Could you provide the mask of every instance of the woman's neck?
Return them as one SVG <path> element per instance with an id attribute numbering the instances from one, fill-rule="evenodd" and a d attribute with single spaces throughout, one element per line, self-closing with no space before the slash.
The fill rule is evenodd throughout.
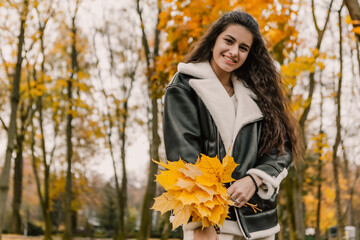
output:
<path id="1" fill-rule="evenodd" d="M 230 86 L 231 84 L 231 82 L 230 78 L 231 74 L 230 72 L 227 72 L 219 68 L 216 64 L 212 58 L 210 61 L 210 65 L 212 68 L 215 74 L 222 84 L 222 85 L 226 86 Z"/>
<path id="2" fill-rule="evenodd" d="M 223 74 L 218 74 L 214 71 L 217 77 L 223 86 L 226 91 L 229 95 L 231 97 L 234 93 L 233 85 L 231 81 L 231 73 L 223 72 L 221 73 Z"/>

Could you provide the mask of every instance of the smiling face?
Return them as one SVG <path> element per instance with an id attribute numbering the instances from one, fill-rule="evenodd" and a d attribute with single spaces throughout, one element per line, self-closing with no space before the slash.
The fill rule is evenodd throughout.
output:
<path id="1" fill-rule="evenodd" d="M 253 42 L 253 37 L 251 33 L 247 29 L 242 26 L 238 24 L 232 24 L 227 27 L 217 38 L 212 52 L 212 56 L 210 60 L 210 64 L 215 73 L 219 79 L 226 76 L 227 77 L 235 70 L 242 66 L 246 59 L 249 53 L 251 46 Z"/>

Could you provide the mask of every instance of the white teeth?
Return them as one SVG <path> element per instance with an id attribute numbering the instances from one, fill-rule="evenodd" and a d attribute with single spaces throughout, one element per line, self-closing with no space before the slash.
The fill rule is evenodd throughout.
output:
<path id="1" fill-rule="evenodd" d="M 235 61 L 226 56 L 224 56 L 225 60 L 226 58 L 227 60 L 232 62 L 235 63 Z"/>

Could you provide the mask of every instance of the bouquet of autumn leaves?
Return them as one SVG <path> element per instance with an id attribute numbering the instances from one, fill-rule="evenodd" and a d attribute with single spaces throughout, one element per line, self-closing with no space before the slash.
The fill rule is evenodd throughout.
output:
<path id="1" fill-rule="evenodd" d="M 167 191 L 160 196 L 155 198 L 155 202 L 152 208 L 159 211 L 163 214 L 168 211 L 172 211 L 173 217 L 172 224 L 174 229 L 183 224 L 187 224 L 191 216 L 193 222 L 201 222 L 203 228 L 212 225 L 222 225 L 228 214 L 229 204 L 232 205 L 234 204 L 228 195 L 224 184 L 236 181 L 231 176 L 233 171 L 237 166 L 232 157 L 226 155 L 221 162 L 217 157 L 212 158 L 202 154 L 195 164 L 187 163 L 180 159 L 180 161 L 164 163 L 160 161 L 153 161 L 168 170 L 161 171 L 156 177 L 156 181 Z"/>

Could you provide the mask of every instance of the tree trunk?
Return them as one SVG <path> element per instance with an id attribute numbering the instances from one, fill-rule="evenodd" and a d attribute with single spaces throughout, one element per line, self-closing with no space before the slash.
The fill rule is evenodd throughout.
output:
<path id="1" fill-rule="evenodd" d="M 158 169 L 158 165 L 151 161 L 150 161 L 148 181 L 146 191 L 143 202 L 142 208 L 142 212 L 141 225 L 139 233 L 138 240 L 144 240 L 149 238 L 151 228 L 152 218 L 152 212 L 150 208 L 153 204 L 156 193 L 156 188 L 155 175 Z M 152 124 L 152 139 L 150 147 L 150 159 L 159 159 L 158 148 L 160 144 L 160 138 L 158 134 L 158 115 L 157 117 L 158 112 L 157 99 L 153 97 L 152 101 L 152 117 L 153 115 Z"/>
<path id="2" fill-rule="evenodd" d="M 164 220 L 165 218 L 165 223 L 161 232 L 161 240 L 168 240 L 169 236 L 171 232 L 172 231 L 170 222 L 169 220 L 170 216 L 170 212 L 169 211 L 165 213 L 162 217 Z"/>
<path id="3" fill-rule="evenodd" d="M 42 102 L 42 98 L 41 95 L 38 99 L 37 108 L 38 106 L 39 116 L 39 124 L 42 137 L 41 140 L 41 148 L 43 157 L 44 177 L 44 191 L 43 204 L 40 205 L 44 208 L 42 212 L 45 224 L 45 227 L 44 240 L 51 240 L 52 238 L 52 225 L 50 213 L 50 191 L 49 193 L 50 187 L 49 188 L 50 182 L 50 164 L 47 163 L 47 159 L 45 141 L 45 135 L 43 127 L 43 119 Z"/>
<path id="4" fill-rule="evenodd" d="M 78 72 L 77 54 L 76 43 L 77 29 L 75 24 L 79 1 L 76 1 L 76 5 L 75 12 L 72 18 L 72 26 L 71 31 L 72 35 L 71 54 L 71 66 L 72 72 L 70 77 L 67 81 L 67 95 L 68 109 L 67 118 L 66 135 L 67 157 L 67 171 L 66 175 L 65 198 L 65 229 L 63 237 L 63 240 L 68 240 L 72 239 L 73 235 L 73 224 L 72 222 L 73 214 L 71 206 L 72 196 L 72 155 L 73 147 L 71 137 L 72 139 L 72 123 L 73 117 L 72 113 L 73 109 L 73 98 L 72 93 L 73 89 L 74 73 Z"/>
<path id="5" fill-rule="evenodd" d="M 123 108 L 124 106 L 124 113 L 122 117 L 122 119 L 120 116 L 120 109 L 117 109 L 117 113 L 118 121 L 122 123 L 122 124 L 123 125 L 118 127 L 118 132 L 120 137 L 121 147 L 121 153 L 122 173 L 122 182 L 120 200 L 121 203 L 120 208 L 120 226 L 119 224 L 120 230 L 120 234 L 121 240 L 125 239 L 126 233 L 126 227 L 127 207 L 127 183 L 126 162 L 126 130 L 128 111 L 128 98 L 127 98 L 124 103 Z M 131 83 L 131 88 L 129 89 L 130 93 L 132 89 L 132 85 Z M 121 122 L 120 119 L 122 120 Z"/>
<path id="6" fill-rule="evenodd" d="M 44 208 L 42 212 L 45 224 L 44 240 L 52 240 L 52 223 L 50 213 L 50 169 L 52 158 L 51 158 L 49 163 L 48 163 L 46 151 L 45 136 L 43 124 L 43 99 L 40 95 L 37 100 L 37 107 L 39 114 L 39 122 L 40 130 L 42 138 L 41 139 L 41 146 L 43 162 L 44 172 L 44 195 L 43 199 L 44 203 L 40 205 Z M 40 26 L 41 38 L 40 36 L 41 50 L 43 57 L 41 68 L 41 74 L 44 75 L 45 73 L 45 65 L 44 67 L 46 55 L 45 54 L 44 41 L 43 37 L 46 23 L 42 26 Z M 44 84 L 44 79 L 42 76 L 41 79 L 40 84 Z M 55 139 L 57 134 L 55 130 Z M 54 147 L 53 151 L 56 149 Z"/>
<path id="7" fill-rule="evenodd" d="M 322 190 L 322 154 L 323 144 L 324 144 L 322 135 L 323 133 L 323 99 L 324 99 L 322 91 L 323 87 L 321 73 L 320 80 L 320 93 L 321 97 L 320 106 L 320 126 L 319 133 L 321 141 L 319 149 L 318 157 L 317 176 L 318 185 L 317 186 L 317 200 L 316 219 L 315 238 L 316 240 L 320 240 L 321 231 L 320 230 L 321 210 Z"/>
<path id="8" fill-rule="evenodd" d="M 288 220 L 290 240 L 296 240 L 296 229 L 295 218 L 296 214 L 295 212 L 294 195 L 293 193 L 294 185 L 293 185 L 295 180 L 293 179 L 294 177 L 295 171 L 294 169 L 290 169 L 289 176 L 285 179 L 283 184 L 284 186 L 286 197 L 286 208 L 288 212 L 289 213 L 291 212 L 292 214 L 287 214 L 289 215 Z"/>
<path id="9" fill-rule="evenodd" d="M 360 5 L 358 0 L 344 0 L 344 2 L 347 8 L 351 18 L 354 21 L 353 26 L 354 28 L 360 26 Z M 360 41 L 360 35 L 358 34 L 356 34 L 358 41 Z"/>
<path id="10" fill-rule="evenodd" d="M 118 213 L 117 222 L 115 229 L 115 234 L 114 232 L 113 239 L 116 240 L 125 239 L 125 235 L 121 238 L 119 223 L 120 224 L 122 217 L 120 214 L 121 198 L 122 193 L 121 192 L 120 185 L 118 179 L 116 164 L 114 155 L 113 150 L 111 137 L 112 135 L 112 127 L 113 125 L 112 120 L 110 114 L 110 110 L 108 104 L 106 103 L 108 111 L 107 117 L 108 119 L 109 124 L 107 137 L 110 150 L 110 154 L 112 159 L 114 173 L 115 183 L 115 188 L 117 199 L 117 209 Z M 107 102 L 107 94 L 106 94 L 104 89 L 103 88 L 103 93 L 105 97 L 105 98 Z"/>
<path id="11" fill-rule="evenodd" d="M 341 101 L 342 79 L 343 66 L 342 47 L 342 34 L 341 15 L 341 11 L 342 7 L 338 12 L 339 34 L 339 44 L 340 64 L 340 68 L 338 84 L 338 89 L 336 99 L 337 110 L 336 123 L 336 129 L 337 129 L 335 141 L 333 147 L 333 160 L 332 158 L 333 165 L 333 169 L 335 188 L 335 194 L 336 216 L 338 232 L 337 239 L 339 240 L 343 239 L 344 233 L 344 225 L 342 213 L 341 196 L 341 190 L 339 181 L 339 170 L 340 168 L 339 159 L 337 155 L 337 151 L 340 144 L 341 138 Z"/>
<path id="12" fill-rule="evenodd" d="M 304 169 L 304 165 L 303 163 L 299 163 L 295 172 L 296 174 L 296 179 L 293 186 L 293 196 L 295 206 L 294 207 L 295 212 L 295 217 L 296 239 L 300 240 L 304 240 L 305 238 L 305 215 L 304 217 L 305 212 L 303 202 L 303 185 L 304 177 L 303 179 Z"/>
<path id="13" fill-rule="evenodd" d="M 123 130 L 121 135 L 121 152 L 122 172 L 122 183 L 121 190 L 122 188 L 120 199 L 121 204 L 120 207 L 120 234 L 121 240 L 125 239 L 125 235 L 126 231 L 125 227 L 125 222 L 127 214 L 126 215 L 127 203 L 127 184 L 126 165 L 126 161 L 125 163 L 126 155 L 126 150 L 125 148 L 126 144 L 126 139 L 125 130 L 127 117 L 126 115 L 128 110 L 127 107 L 127 99 L 124 104 L 126 108 L 124 108 L 125 112 L 123 120 Z"/>
<path id="14" fill-rule="evenodd" d="M 350 196 L 346 204 L 346 209 L 343 215 L 343 217 L 344 225 L 346 221 L 348 225 L 353 225 L 350 223 L 354 221 L 352 221 L 353 215 L 353 211 L 354 211 L 352 203 L 353 199 L 353 189 L 351 185 L 350 184 L 352 177 L 351 178 L 351 173 L 352 173 L 349 168 L 349 160 L 347 156 L 346 149 L 343 139 L 341 139 L 340 143 L 342 148 L 344 165 L 343 168 L 343 173 L 344 177 L 346 180 L 349 187 L 347 191 L 347 194 Z M 344 138 L 346 138 L 346 131 L 345 134 Z M 356 177 L 355 180 L 356 182 Z"/>
<path id="15" fill-rule="evenodd" d="M 22 200 L 23 178 L 23 144 L 25 136 L 26 129 L 28 124 L 27 123 L 27 119 L 29 115 L 32 102 L 30 99 L 30 103 L 26 110 L 24 110 L 25 106 L 24 101 L 21 105 L 20 110 L 20 119 L 21 125 L 20 130 L 16 138 L 17 142 L 16 155 L 14 169 L 14 175 L 13 179 L 14 193 L 12 206 L 12 210 L 11 231 L 17 234 L 22 234 L 22 222 L 20 212 L 21 204 Z"/>
<path id="16" fill-rule="evenodd" d="M 14 169 L 14 175 L 13 179 L 14 193 L 12 205 L 12 216 L 11 231 L 12 233 L 21 234 L 22 232 L 21 226 L 22 226 L 20 211 L 22 198 L 22 190 L 23 168 L 23 155 L 22 157 L 23 151 L 23 137 L 25 136 L 18 135 L 17 138 L 17 148 Z"/>
<path id="17" fill-rule="evenodd" d="M 128 106 L 128 102 L 131 95 L 135 78 L 136 66 L 135 69 L 129 74 L 131 79 L 130 86 L 127 90 L 125 100 L 123 104 L 123 115 L 118 107 L 116 112 L 119 124 L 118 127 L 118 133 L 120 137 L 121 147 L 121 152 L 122 174 L 122 183 L 121 190 L 122 188 L 120 201 L 121 202 L 120 209 L 120 215 L 121 219 L 120 226 L 120 234 L 121 240 L 125 239 L 126 235 L 126 220 L 128 216 L 127 207 L 127 183 L 126 160 L 126 129 L 128 121 L 128 115 L 129 111 Z M 126 89 L 124 85 L 122 89 Z"/>
<path id="18" fill-rule="evenodd" d="M 356 184 L 356 183 L 360 176 L 360 167 L 358 166 L 356 170 L 356 171 L 352 186 L 350 187 L 349 192 L 350 197 L 349 202 L 350 207 L 348 219 L 348 225 L 355 226 L 356 226 L 356 220 L 355 222 L 356 215 L 354 212 L 353 203 Z"/>
<path id="19" fill-rule="evenodd" d="M 31 141 L 32 165 L 35 178 L 35 181 L 38 194 L 40 203 L 45 225 L 45 233 L 44 240 L 51 240 L 52 238 L 51 234 L 52 232 L 52 224 L 50 215 L 49 208 L 46 207 L 45 204 L 44 198 L 41 191 L 41 185 L 36 162 L 35 149 L 35 130 L 33 122 L 33 120 L 31 117 L 31 129 L 32 127 Z M 49 179 L 45 180 L 43 181 L 49 181 Z"/>
<path id="20" fill-rule="evenodd" d="M 72 134 L 72 123 L 73 117 L 71 112 L 67 114 L 66 140 L 67 152 L 67 170 L 66 175 L 65 198 L 65 230 L 63 238 L 64 240 L 68 240 L 72 239 L 72 213 L 71 209 L 72 193 L 72 140 L 71 142 Z M 67 83 L 68 84 L 67 91 L 67 98 L 69 106 L 69 110 L 67 111 L 71 111 L 72 107 L 72 80 L 68 80 Z"/>
<path id="21" fill-rule="evenodd" d="M 11 109 L 10 122 L 8 130 L 8 141 L 6 151 L 4 167 L 3 167 L 0 180 L 0 240 L 1 240 L 2 231 L 4 223 L 4 217 L 6 209 L 6 203 L 9 187 L 10 172 L 11 164 L 11 160 L 14 147 L 14 141 L 16 133 L 16 124 L 17 112 L 19 100 L 19 90 L 21 75 L 21 70 L 23 57 L 22 55 L 24 42 L 25 24 L 27 16 L 28 10 L 28 0 L 24 0 L 24 7 L 20 19 L 20 33 L 18 39 L 18 45 L 17 60 L 14 77 L 12 85 L 11 102 Z"/>
<path id="22" fill-rule="evenodd" d="M 149 173 L 146 190 L 143 202 L 141 216 L 141 223 L 139 232 L 137 240 L 144 240 L 148 239 L 150 234 L 152 221 L 152 211 L 150 208 L 153 204 L 156 193 L 156 188 L 155 175 L 158 169 L 158 165 L 153 162 L 152 159 L 159 159 L 159 153 L 158 151 L 160 143 L 160 138 L 158 132 L 158 126 L 159 122 L 158 117 L 158 108 L 157 97 L 152 90 L 152 82 L 151 80 L 153 72 L 151 64 L 151 59 L 153 66 L 155 62 L 158 55 L 159 43 L 159 35 L 160 33 L 158 29 L 159 19 L 159 15 L 161 12 L 161 2 L 159 1 L 157 2 L 158 6 L 158 18 L 157 23 L 155 29 L 155 36 L 153 57 L 154 58 L 150 59 L 151 54 L 146 34 L 141 12 L 139 0 L 137 0 L 137 11 L 140 19 L 142 35 L 142 39 L 148 71 L 148 77 L 147 75 L 148 82 L 149 96 L 151 100 L 151 114 L 152 118 L 151 123 L 151 131 L 152 133 L 150 141 L 150 156 Z"/>
<path id="23" fill-rule="evenodd" d="M 41 191 L 41 185 L 38 172 L 38 168 L 36 163 L 35 150 L 35 132 L 33 120 L 33 112 L 31 115 L 31 120 L 32 134 L 31 141 L 32 161 L 32 165 L 35 178 L 38 195 L 45 228 L 44 231 L 44 240 L 52 240 L 52 222 L 50 214 L 50 199 L 49 195 L 50 175 L 50 167 L 54 151 L 55 151 L 57 132 L 55 127 L 54 142 L 54 146 L 51 153 L 50 163 L 47 162 L 47 158 L 45 140 L 45 136 L 43 124 L 43 99 L 42 95 L 37 97 L 36 104 L 36 109 L 39 113 L 39 118 L 38 118 L 41 135 L 41 142 L 42 162 L 44 170 L 44 177 L 43 181 L 44 191 Z M 39 38 L 42 57 L 41 67 L 40 78 L 37 77 L 37 72 L 34 65 L 33 77 L 37 84 L 44 84 L 45 66 L 45 59 L 46 59 L 44 43 L 44 33 L 49 17 L 42 24 L 39 19 L 39 29 L 40 36 Z"/>

